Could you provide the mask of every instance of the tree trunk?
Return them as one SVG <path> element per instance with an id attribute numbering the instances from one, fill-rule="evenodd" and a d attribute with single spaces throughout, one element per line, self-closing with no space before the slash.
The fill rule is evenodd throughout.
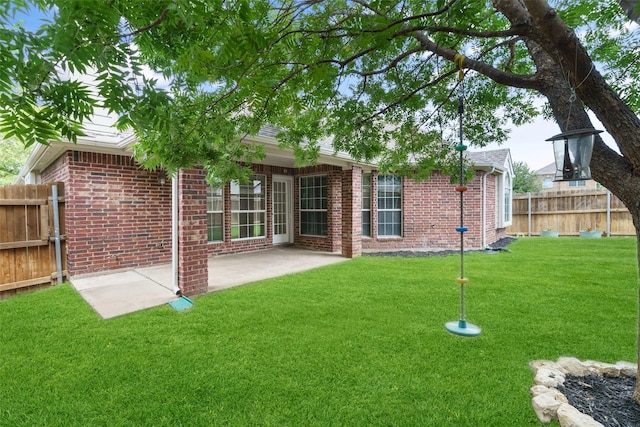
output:
<path id="1" fill-rule="evenodd" d="M 637 249 L 637 254 L 638 264 L 640 267 L 640 221 L 640 208 L 635 207 L 637 208 L 632 211 L 632 216 L 636 231 L 636 237 L 638 242 Z M 636 376 L 636 386 L 634 391 L 633 398 L 636 402 L 636 403 L 640 404 L 640 382 Z M 640 336 L 639 340 L 637 356 L 637 360 L 640 361 Z M 638 329 L 640 332 L 640 316 L 638 316 Z M 640 307 L 640 288 L 639 292 L 638 303 Z"/>
<path id="2" fill-rule="evenodd" d="M 567 27 L 545 0 L 494 0 L 494 4 L 514 25 L 522 24 L 528 28 L 523 33 L 527 39 L 527 46 L 536 65 L 540 82 L 539 91 L 547 97 L 556 120 L 563 131 L 587 127 L 593 127 L 584 106 L 591 109 L 614 139 L 622 155 L 612 150 L 597 135 L 591 163 L 592 176 L 620 199 L 630 211 L 635 226 L 638 250 L 638 263 L 640 267 L 640 121 L 636 113 L 628 107 L 603 79 L 573 31 Z M 634 20 L 637 1 L 620 2 Z M 634 400 L 640 405 L 640 382 L 636 382 Z M 637 354 L 640 361 L 640 340 Z M 637 327 L 640 332 L 640 316 Z"/>

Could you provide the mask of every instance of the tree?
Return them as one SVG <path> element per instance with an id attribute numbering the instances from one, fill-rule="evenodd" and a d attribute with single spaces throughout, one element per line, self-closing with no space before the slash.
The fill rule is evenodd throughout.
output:
<path id="1" fill-rule="evenodd" d="M 240 136 L 257 133 L 264 123 L 279 127 L 281 143 L 294 149 L 301 160 L 313 159 L 318 141 L 331 136 L 336 150 L 345 150 L 359 160 L 379 160 L 383 168 L 426 176 L 431 169 L 442 166 L 455 142 L 456 90 L 466 106 L 464 135 L 469 144 L 479 145 L 507 139 L 506 125 L 524 123 L 537 113 L 532 100 L 540 96 L 548 103 L 542 113 L 554 117 L 562 131 L 593 126 L 586 111 L 594 113 L 619 147 L 619 155 L 597 137 L 591 163 L 592 176 L 625 203 L 640 234 L 640 134 L 637 54 L 638 32 L 618 3 L 612 0 L 554 0 L 552 8 L 545 0 L 438 0 L 434 1 L 352 0 L 237 0 L 233 2 L 197 0 L 32 0 L 41 10 L 52 10 L 52 20 L 35 33 L 9 25 L 15 11 L 27 8 L 24 0 L 0 4 L 0 20 L 4 24 L 0 41 L 0 129 L 30 144 L 61 136 L 74 139 L 96 105 L 101 104 L 121 115 L 120 125 L 133 127 L 140 139 L 138 151 L 148 167 L 161 164 L 170 170 L 197 164 L 205 165 L 211 176 L 226 178 L 242 173 L 233 160 L 251 160 L 262 155 L 259 148 L 240 143 Z M 73 76 L 89 71 L 95 75 L 97 92 Z M 169 81 L 167 91 L 144 71 L 150 69 Z M 625 2 L 626 10 L 637 9 L 637 2 Z M 462 68 L 464 79 L 455 78 Z M 640 402 L 640 386 L 634 396 Z"/>
<path id="2" fill-rule="evenodd" d="M 521 193 L 536 192 L 541 190 L 541 184 L 538 178 L 533 171 L 531 171 L 525 162 L 514 162 L 514 169 L 515 177 L 513 181 L 513 193 Z"/>
<path id="3" fill-rule="evenodd" d="M 15 138 L 11 138 L 0 141 L 0 186 L 13 184 L 19 172 L 20 168 L 27 159 L 29 151 L 25 149 L 24 144 Z"/>

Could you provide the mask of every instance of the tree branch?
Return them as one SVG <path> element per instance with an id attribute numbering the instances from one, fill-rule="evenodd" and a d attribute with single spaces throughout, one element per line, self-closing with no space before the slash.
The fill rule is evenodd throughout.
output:
<path id="1" fill-rule="evenodd" d="M 519 75 L 502 71 L 483 62 L 466 57 L 462 67 L 474 70 L 488 77 L 497 83 L 514 87 L 526 89 L 532 89 L 539 90 L 540 87 L 535 75 Z M 437 45 L 422 32 L 416 31 L 413 35 L 421 44 L 424 49 L 453 62 L 455 57 L 458 53 L 457 51 Z"/>
<path id="2" fill-rule="evenodd" d="M 640 133 L 640 120 L 637 116 L 620 98 L 610 87 L 595 67 L 593 62 L 572 29 L 568 27 L 545 1 L 537 0 L 524 0 L 524 4 L 527 8 L 536 27 L 540 29 L 540 33 L 535 40 L 555 61 L 571 79 L 570 83 L 580 98 L 595 114 L 616 141 L 627 141 L 623 144 L 617 144 L 621 152 L 633 165 L 635 170 L 640 170 L 640 139 L 629 140 L 627 135 L 636 135 Z"/>

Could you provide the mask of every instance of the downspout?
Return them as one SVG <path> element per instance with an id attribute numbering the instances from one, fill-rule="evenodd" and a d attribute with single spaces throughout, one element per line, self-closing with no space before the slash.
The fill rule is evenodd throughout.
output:
<path id="1" fill-rule="evenodd" d="M 58 188 L 56 184 L 53 184 L 51 188 L 52 192 L 52 196 L 51 198 L 53 207 L 54 231 L 54 236 L 49 239 L 54 241 L 57 278 L 57 283 L 58 285 L 62 283 L 63 277 L 61 255 L 61 242 L 59 212 L 59 205 Z"/>
<path id="2" fill-rule="evenodd" d="M 176 172 L 171 180 L 172 184 L 172 218 L 171 222 L 172 244 L 172 266 L 173 292 L 177 295 L 181 295 L 181 291 L 179 285 L 178 260 L 178 205 L 179 201 L 178 197 L 179 183 L 179 172 Z"/>
<path id="3" fill-rule="evenodd" d="M 486 196 L 487 198 L 486 180 L 487 176 L 491 174 L 496 170 L 493 166 L 489 172 L 485 172 L 482 178 L 482 200 L 481 217 L 482 225 L 481 246 L 483 249 L 487 247 L 487 229 L 486 222 L 487 212 L 486 214 L 487 205 Z"/>

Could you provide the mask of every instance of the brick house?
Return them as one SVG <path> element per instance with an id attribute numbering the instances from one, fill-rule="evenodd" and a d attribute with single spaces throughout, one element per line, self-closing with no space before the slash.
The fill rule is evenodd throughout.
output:
<path id="1" fill-rule="evenodd" d="M 458 248 L 460 236 L 454 229 L 459 225 L 459 197 L 448 177 L 436 172 L 429 180 L 419 182 L 397 176 L 379 174 L 374 165 L 361 164 L 329 148 L 322 150 L 316 166 L 296 167 L 292 153 L 279 148 L 273 134 L 267 129 L 252 140 L 265 145 L 266 157 L 262 163 L 251 165 L 254 173 L 249 184 L 230 183 L 220 188 L 208 187 L 203 169 L 180 170 L 175 180 L 168 179 L 163 171 L 146 171 L 133 159 L 131 147 L 135 140 L 134 135 L 115 132 L 107 115 L 96 117 L 76 143 L 54 141 L 48 146 L 36 145 L 21 172 L 20 180 L 25 183 L 65 182 L 67 265 L 70 276 L 170 263 L 174 266 L 176 290 L 188 295 L 207 292 L 207 257 L 266 249 L 282 244 L 321 251 L 337 252 L 350 259 L 368 250 L 406 249 L 436 250 Z M 513 170 L 509 149 L 467 154 L 474 164 L 475 176 L 465 195 L 465 225 L 470 229 L 465 235 L 466 248 L 482 248 L 505 236 L 511 220 L 511 185 Z"/>
<path id="2" fill-rule="evenodd" d="M 575 191 L 582 190 L 596 190 L 604 188 L 603 186 L 594 180 L 561 181 L 555 181 L 556 169 L 556 164 L 553 162 L 546 166 L 537 170 L 534 172 L 541 185 L 541 191 L 545 192 L 554 191 L 566 191 L 571 190 Z"/>

